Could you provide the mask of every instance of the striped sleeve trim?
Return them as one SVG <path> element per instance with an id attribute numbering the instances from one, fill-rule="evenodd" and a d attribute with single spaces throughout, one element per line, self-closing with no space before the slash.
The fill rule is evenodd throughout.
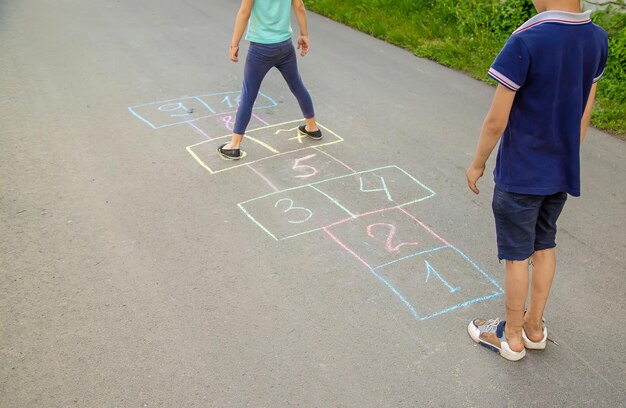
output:
<path id="1" fill-rule="evenodd" d="M 490 68 L 487 74 L 497 81 L 508 88 L 513 91 L 515 91 L 519 90 L 521 86 L 517 84 L 513 81 L 504 75 L 493 68 Z"/>
<path id="2" fill-rule="evenodd" d="M 595 83 L 599 81 L 602 77 L 605 71 L 604 69 L 598 76 L 593 79 L 593 83 Z"/>

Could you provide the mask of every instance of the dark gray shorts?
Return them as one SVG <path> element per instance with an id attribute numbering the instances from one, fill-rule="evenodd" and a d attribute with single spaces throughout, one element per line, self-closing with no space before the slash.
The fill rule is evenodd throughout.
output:
<path id="1" fill-rule="evenodd" d="M 507 192 L 495 187 L 492 205 L 495 219 L 498 251 L 498 258 L 506 260 L 526 260 L 536 251 L 556 247 L 555 241 L 557 229 L 556 223 L 567 199 L 567 193 L 562 192 L 550 195 L 532 195 Z"/>

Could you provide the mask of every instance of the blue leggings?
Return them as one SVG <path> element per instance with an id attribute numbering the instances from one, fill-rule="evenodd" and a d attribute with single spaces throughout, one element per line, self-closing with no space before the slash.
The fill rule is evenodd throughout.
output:
<path id="1" fill-rule="evenodd" d="M 253 106 L 258 94 L 262 81 L 271 68 L 275 67 L 280 71 L 298 102 L 305 119 L 315 117 L 311 98 L 301 79 L 297 67 L 296 54 L 291 39 L 283 42 L 272 44 L 263 44 L 251 42 L 249 48 L 244 70 L 244 80 L 242 89 L 241 100 L 236 116 L 234 133 L 243 135 L 251 118 Z"/>

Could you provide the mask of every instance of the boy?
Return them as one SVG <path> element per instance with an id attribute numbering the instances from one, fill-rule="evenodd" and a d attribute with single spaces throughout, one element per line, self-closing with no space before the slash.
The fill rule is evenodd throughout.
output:
<path id="1" fill-rule="evenodd" d="M 492 205 L 496 226 L 498 258 L 506 262 L 505 287 L 506 319 L 474 320 L 468 325 L 468 332 L 473 340 L 514 362 L 524 357 L 526 349 L 545 349 L 548 331 L 543 324 L 543 315 L 556 267 L 555 245 L 556 223 L 568 195 L 580 196 L 579 149 L 588 127 L 596 90 L 596 82 L 602 77 L 608 52 L 608 36 L 604 30 L 591 22 L 589 12 L 581 13 L 579 0 L 532 0 L 539 14 L 528 20 L 513 33 L 489 70 L 489 75 L 499 83 L 490 109 L 484 121 L 474 159 L 466 174 L 468 186 L 475 194 L 480 193 L 475 183 L 483 175 L 485 164 L 496 144 L 501 139 L 494 172 L 495 186 Z M 529 282 L 529 265 L 531 257 L 534 263 L 528 309 L 526 305 Z"/>
<path id="2" fill-rule="evenodd" d="M 310 96 L 299 75 L 294 47 L 292 43 L 292 29 L 290 25 L 291 10 L 293 7 L 300 30 L 300 35 L 297 42 L 302 57 L 309 52 L 310 45 L 308 36 L 306 10 L 302 0 L 241 0 L 241 5 L 236 18 L 230 49 L 230 61 L 238 62 L 239 43 L 248 24 L 246 38 L 250 43 L 244 70 L 244 79 L 241 96 L 241 101 L 237 113 L 231 141 L 218 147 L 218 152 L 221 157 L 231 160 L 238 160 L 243 157 L 240 148 L 243 137 L 250 120 L 254 103 L 256 99 L 263 79 L 271 68 L 276 67 L 281 73 L 298 102 L 305 119 L 305 125 L 301 125 L 298 129 L 299 134 L 317 140 L 322 139 L 322 133 L 316 123 L 313 104 Z"/>

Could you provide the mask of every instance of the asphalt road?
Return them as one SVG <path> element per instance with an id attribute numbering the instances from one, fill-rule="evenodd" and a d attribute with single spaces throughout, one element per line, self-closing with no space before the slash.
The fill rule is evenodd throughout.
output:
<path id="1" fill-rule="evenodd" d="M 480 182 L 481 195 L 473 196 L 463 178 L 494 88 L 318 16 L 310 14 L 311 53 L 298 61 L 325 135 L 321 142 L 298 139 L 293 129 L 300 122 L 299 108 L 276 70 L 264 82 L 245 144 L 246 158 L 237 164 L 220 160 L 213 153 L 231 125 L 244 65 L 229 63 L 227 53 L 237 4 L 235 0 L 135 1 L 22 0 L 0 2 L 0 407 L 347 407 L 626 406 L 626 353 L 620 350 L 626 335 L 626 261 L 626 144 L 592 128 L 583 147 L 583 197 L 568 200 L 559 229 L 559 266 L 546 316 L 551 341 L 544 352 L 531 352 L 521 363 L 508 362 L 470 341 L 465 328 L 471 318 L 501 316 L 503 266 L 498 263 L 490 204 L 493 185 L 489 174 Z"/>

